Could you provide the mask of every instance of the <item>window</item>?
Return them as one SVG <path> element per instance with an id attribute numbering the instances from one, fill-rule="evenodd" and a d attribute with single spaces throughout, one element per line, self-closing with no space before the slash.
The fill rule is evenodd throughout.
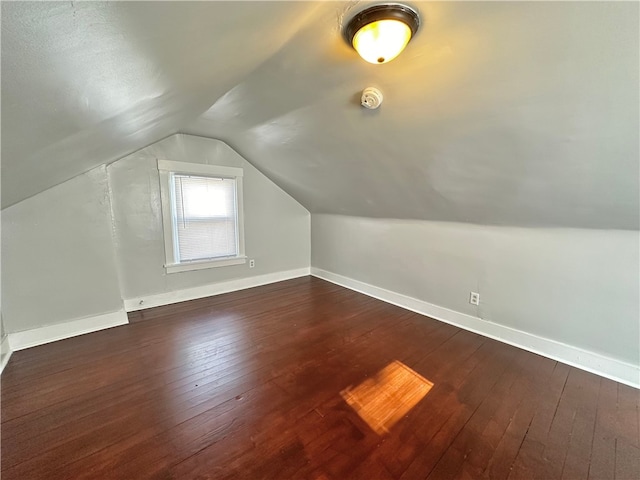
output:
<path id="1" fill-rule="evenodd" d="M 166 261 L 165 266 L 168 273 L 245 263 L 243 229 L 242 202 L 242 168 L 237 168 L 158 160 L 158 167 L 160 176 Z"/>

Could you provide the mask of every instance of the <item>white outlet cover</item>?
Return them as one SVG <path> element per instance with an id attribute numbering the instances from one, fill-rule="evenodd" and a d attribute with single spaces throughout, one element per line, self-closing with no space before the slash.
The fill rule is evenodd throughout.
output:
<path id="1" fill-rule="evenodd" d="M 470 293 L 469 303 L 475 305 L 479 305 L 480 297 L 479 293 L 473 292 Z"/>

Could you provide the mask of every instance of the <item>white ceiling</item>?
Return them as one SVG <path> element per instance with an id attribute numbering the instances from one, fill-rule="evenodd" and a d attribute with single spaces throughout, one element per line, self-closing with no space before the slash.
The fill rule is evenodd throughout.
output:
<path id="1" fill-rule="evenodd" d="M 103 163 L 114 160 L 177 132 L 207 109 L 222 95 L 238 83 L 253 69 L 279 49 L 306 21 L 317 5 L 311 3 L 249 2 L 2 2 L 2 206 L 6 207 Z"/>
<path id="2" fill-rule="evenodd" d="M 364 63 L 340 36 L 340 20 L 367 2 L 290 2 L 127 3 L 2 4 L 2 198 L 4 207 L 178 131 L 223 139 L 313 212 L 510 225 L 638 229 L 640 216 L 639 125 L 639 3 L 581 2 L 412 2 L 421 12 L 424 26 L 401 56 L 384 66 Z M 380 87 L 386 99 L 377 112 L 359 107 L 359 91 L 368 86 Z"/>

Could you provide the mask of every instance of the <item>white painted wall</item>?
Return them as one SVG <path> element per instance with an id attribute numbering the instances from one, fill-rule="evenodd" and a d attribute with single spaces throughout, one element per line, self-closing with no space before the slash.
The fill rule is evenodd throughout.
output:
<path id="1" fill-rule="evenodd" d="M 312 266 L 427 302 L 635 365 L 640 365 L 639 258 L 640 232 L 629 231 L 497 227 L 484 225 L 380 219 L 314 214 L 312 218 Z M 481 305 L 477 307 L 468 303 L 469 291 L 481 293 Z"/>
<path id="2" fill-rule="evenodd" d="M 310 267 L 310 215 L 307 210 L 253 167 L 242 157 L 221 141 L 199 137 L 177 134 L 109 165 L 108 170 L 112 199 L 118 270 L 123 298 L 129 300 L 223 281 Z M 244 191 L 245 249 L 247 257 L 256 259 L 256 267 L 251 270 L 247 264 L 168 274 L 163 267 L 165 260 L 157 158 L 168 160 L 239 167 L 244 169 L 243 187 Z"/>
<path id="3" fill-rule="evenodd" d="M 6 331 L 10 333 L 116 311 L 122 308 L 112 238 L 106 168 L 102 166 L 3 210 L 2 215 L 2 315 Z"/>
<path id="4" fill-rule="evenodd" d="M 106 167 L 102 166 L 7 208 L 2 211 L 2 316 L 6 330 L 20 348 L 72 335 L 77 330 L 89 331 L 121 323 L 123 300 L 177 291 L 226 281 L 261 276 L 298 269 L 308 269 L 310 264 L 310 213 L 222 142 L 198 137 L 174 135 Z M 156 157 L 172 160 L 244 167 L 244 205 L 246 254 L 256 260 L 256 268 L 250 269 L 249 264 L 170 274 L 164 270 L 164 245 Z M 49 327 L 40 331 L 16 335 L 40 327 Z M 120 311 L 120 316 L 105 315 Z"/>

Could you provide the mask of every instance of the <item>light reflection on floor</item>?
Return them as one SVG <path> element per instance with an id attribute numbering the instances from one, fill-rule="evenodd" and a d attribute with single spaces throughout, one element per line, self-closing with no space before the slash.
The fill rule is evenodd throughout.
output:
<path id="1" fill-rule="evenodd" d="M 423 398 L 424 398 L 433 386 L 433 383 L 427 380 L 400 361 L 394 361 L 379 372 L 373 378 L 366 380 L 354 388 L 347 388 L 340 393 L 342 397 L 374 431 L 380 435 L 385 434 Z"/>

